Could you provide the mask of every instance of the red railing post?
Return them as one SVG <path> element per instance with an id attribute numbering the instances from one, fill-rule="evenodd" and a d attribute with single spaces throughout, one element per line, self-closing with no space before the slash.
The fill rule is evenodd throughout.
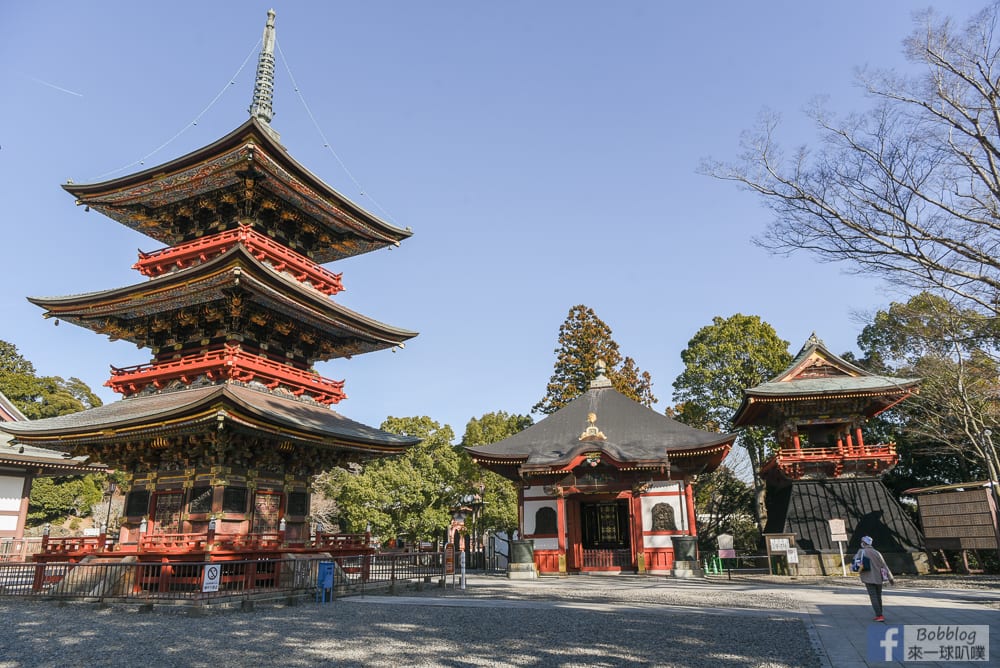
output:
<path id="1" fill-rule="evenodd" d="M 170 582 L 173 569 L 168 559 L 164 557 L 161 561 L 160 573 L 158 585 L 158 591 L 162 593 L 169 592 Z"/>

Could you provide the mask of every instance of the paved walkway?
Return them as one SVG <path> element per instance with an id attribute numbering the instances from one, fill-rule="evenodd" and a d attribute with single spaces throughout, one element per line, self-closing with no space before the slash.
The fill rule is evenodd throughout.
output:
<path id="1" fill-rule="evenodd" d="M 580 592 L 593 592 L 594 577 L 546 578 L 534 581 L 518 581 L 472 575 L 467 578 L 467 590 L 463 591 L 450 584 L 442 596 L 431 591 L 419 596 L 372 596 L 343 599 L 344 603 L 495 608 L 553 609 L 566 608 L 603 612 L 684 612 L 693 617 L 716 616 L 722 618 L 736 615 L 760 618 L 762 635 L 767 635 L 765 621 L 783 617 L 798 619 L 804 623 L 821 666 L 832 667 L 909 665 L 958 667 L 1000 664 L 1000 590 L 929 587 L 904 582 L 884 590 L 886 624 L 874 624 L 867 594 L 856 578 L 836 579 L 766 579 L 744 578 L 731 581 L 719 578 L 692 580 L 653 579 L 628 577 L 608 578 L 602 590 L 637 588 L 659 590 L 659 603 L 636 603 L 626 595 L 620 598 L 596 596 L 580 599 Z M 870 662 L 866 661 L 869 626 L 883 629 L 895 624 L 942 625 L 987 625 L 990 629 L 990 662 Z M 750 607 L 754 601 L 768 597 L 788 597 L 798 603 L 799 609 L 775 610 L 772 606 Z M 685 602 L 701 594 L 704 606 L 671 604 L 678 593 Z M 551 593 L 547 599 L 530 598 L 539 588 Z M 719 600 L 733 601 L 732 605 L 718 605 Z M 740 599 L 749 607 L 740 607 Z"/>
<path id="2" fill-rule="evenodd" d="M 872 612 L 866 591 L 860 586 L 837 585 L 809 585 L 801 587 L 797 592 L 823 654 L 822 658 L 828 666 L 915 665 L 910 663 L 866 663 L 869 626 L 873 625 Z M 887 625 L 989 625 L 991 666 L 1000 664 L 1000 591 L 912 587 L 902 584 L 884 589 L 883 600 Z M 921 662 L 923 666 L 960 666 L 985 665 L 981 663 L 941 662 Z"/>

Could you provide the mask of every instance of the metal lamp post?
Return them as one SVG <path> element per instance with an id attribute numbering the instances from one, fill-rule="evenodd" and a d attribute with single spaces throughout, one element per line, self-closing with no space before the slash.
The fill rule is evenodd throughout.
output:
<path id="1" fill-rule="evenodd" d="M 110 515 L 113 497 L 116 490 L 116 483 L 113 479 L 109 479 L 107 487 L 108 503 L 107 505 L 106 516 L 104 524 L 105 527 L 110 527 Z"/>

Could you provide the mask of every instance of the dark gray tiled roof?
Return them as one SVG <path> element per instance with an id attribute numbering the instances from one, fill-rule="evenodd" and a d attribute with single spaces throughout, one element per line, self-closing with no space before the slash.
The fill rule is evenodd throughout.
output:
<path id="1" fill-rule="evenodd" d="M 806 342 L 788 367 L 772 379 L 745 391 L 747 395 L 786 396 L 848 392 L 880 391 L 897 389 L 902 391 L 920 382 L 918 378 L 900 378 L 875 375 L 833 354 L 814 333 Z M 823 357 L 841 371 L 844 375 L 788 380 L 782 380 L 795 372 L 802 363 L 814 353 Z"/>
<path id="2" fill-rule="evenodd" d="M 666 464 L 670 454 L 732 443 L 736 434 L 722 434 L 692 428 L 644 406 L 609 387 L 589 390 L 561 409 L 521 432 L 494 444 L 466 448 L 474 456 L 493 459 L 524 460 L 527 467 L 563 464 L 583 452 L 600 450 L 619 461 L 648 464 Z M 595 425 L 605 436 L 604 440 L 585 441 L 580 438 L 589 425 L 588 416 L 591 412 L 596 415 Z"/>

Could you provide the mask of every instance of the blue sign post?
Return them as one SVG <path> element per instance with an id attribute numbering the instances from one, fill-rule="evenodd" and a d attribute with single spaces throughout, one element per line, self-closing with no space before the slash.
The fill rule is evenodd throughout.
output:
<path id="1" fill-rule="evenodd" d="M 331 561 L 329 562 L 323 561 L 318 563 L 318 571 L 316 591 L 316 600 L 325 603 L 327 599 L 326 595 L 329 590 L 330 598 L 332 602 L 334 590 L 335 563 Z"/>

